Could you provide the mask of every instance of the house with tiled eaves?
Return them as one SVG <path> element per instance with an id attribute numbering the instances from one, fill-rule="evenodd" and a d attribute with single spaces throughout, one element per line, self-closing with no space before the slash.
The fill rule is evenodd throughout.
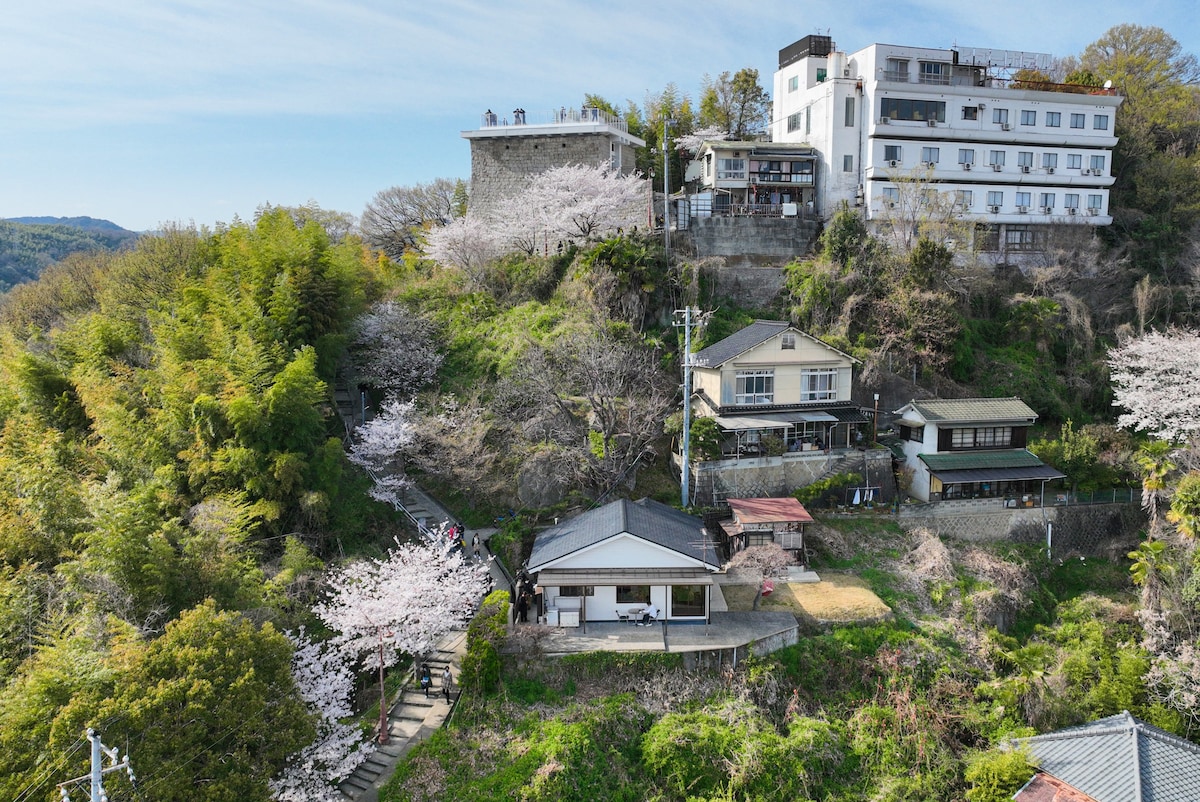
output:
<path id="1" fill-rule="evenodd" d="M 1124 712 L 1082 725 L 1017 741 L 1018 745 L 1027 751 L 1037 764 L 1037 774 L 1012 797 L 1017 802 L 1193 802 L 1200 799 L 1200 746 L 1148 724 Z"/>
<path id="2" fill-rule="evenodd" d="M 1026 448 L 1029 428 L 1036 422 L 1037 414 L 1019 398 L 916 399 L 895 412 L 909 495 L 924 502 L 963 498 L 1004 498 L 1009 506 L 1034 506 L 1044 503 L 1045 482 L 1065 477 L 1063 473 L 1045 463 Z"/>

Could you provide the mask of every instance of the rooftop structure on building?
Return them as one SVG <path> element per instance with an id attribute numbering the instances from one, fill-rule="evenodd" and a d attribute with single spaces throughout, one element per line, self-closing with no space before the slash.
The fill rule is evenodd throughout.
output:
<path id="1" fill-rule="evenodd" d="M 1048 54 L 961 47 L 942 49 L 876 43 L 852 53 L 840 51 L 829 36 L 808 36 L 779 51 L 779 68 L 775 74 L 772 141 L 811 145 L 820 155 L 814 182 L 816 210 L 828 219 L 842 204 L 863 209 L 867 220 L 883 228 L 899 215 L 918 214 L 937 199 L 954 216 L 982 224 L 981 250 L 1008 254 L 1041 249 L 1040 237 L 1051 224 L 1108 225 L 1112 220 L 1109 210 L 1115 116 L 1122 99 L 1110 89 L 1059 84 L 1043 79 L 1053 64 Z"/>
<path id="2" fill-rule="evenodd" d="M 623 176 L 635 170 L 635 149 L 644 146 L 644 141 L 630 134 L 624 120 L 597 107 L 563 108 L 531 113 L 519 107 L 506 116 L 487 110 L 481 115 L 478 129 L 462 131 L 461 136 L 470 142 L 472 159 L 471 182 L 471 210 L 485 213 L 506 197 L 512 197 L 521 191 L 532 176 L 552 168 L 578 164 L 589 165 L 606 164 Z"/>

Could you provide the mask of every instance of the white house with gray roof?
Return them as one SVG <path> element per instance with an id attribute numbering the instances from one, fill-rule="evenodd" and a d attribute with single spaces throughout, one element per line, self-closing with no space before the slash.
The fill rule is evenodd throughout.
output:
<path id="1" fill-rule="evenodd" d="M 924 502 L 961 498 L 981 498 L 998 497 L 1009 499 L 1011 506 L 1034 506 L 1044 503 L 1043 492 L 1045 481 L 1064 478 L 1064 474 L 1046 464 L 1026 448 L 1029 429 L 1039 416 L 1020 398 L 915 399 L 896 411 L 905 469 L 911 472 L 909 494 Z"/>
<path id="2" fill-rule="evenodd" d="M 1041 802 L 1065 797 L 1047 795 L 1039 778 L 1050 777 L 1098 802 L 1195 802 L 1200 799 L 1200 746 L 1148 724 L 1124 711 L 1097 721 L 1047 734 L 1018 740 L 1018 744 L 1029 751 L 1038 763 L 1038 774 L 1012 798 L 1018 802 Z"/>
<path id="3" fill-rule="evenodd" d="M 557 623 L 620 620 L 653 603 L 671 621 L 707 621 L 711 608 L 712 574 L 720 570 L 720 557 L 702 520 L 650 499 L 636 501 L 622 499 L 588 511 L 537 534 L 526 569 L 541 590 L 543 608 Z"/>

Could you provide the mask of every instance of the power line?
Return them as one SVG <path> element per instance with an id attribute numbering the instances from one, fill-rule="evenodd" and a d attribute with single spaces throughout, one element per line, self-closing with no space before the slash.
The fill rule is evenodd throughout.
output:
<path id="1" fill-rule="evenodd" d="M 89 773 L 57 784 L 63 802 L 69 802 L 71 789 L 86 782 L 89 786 L 89 802 L 108 802 L 108 797 L 103 785 L 103 776 L 114 771 L 125 770 L 131 783 L 135 783 L 135 776 L 127 753 L 123 759 L 119 759 L 119 749 L 115 747 L 105 747 L 99 734 L 92 728 L 87 729 L 87 738 L 91 743 L 91 764 Z M 103 760 L 106 755 L 111 762 L 109 766 L 103 766 Z"/>

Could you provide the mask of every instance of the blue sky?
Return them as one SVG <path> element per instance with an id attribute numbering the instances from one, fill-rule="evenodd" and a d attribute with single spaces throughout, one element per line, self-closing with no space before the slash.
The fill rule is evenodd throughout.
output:
<path id="1" fill-rule="evenodd" d="M 469 145 L 459 132 L 476 127 L 485 108 L 505 115 L 518 105 L 531 113 L 579 104 L 585 93 L 596 93 L 621 106 L 673 83 L 696 99 L 704 75 L 754 66 L 769 92 L 779 49 L 810 33 L 829 31 L 840 49 L 852 51 L 875 41 L 941 47 L 958 45 L 1074 55 L 1118 22 L 1159 26 L 1169 31 L 1187 52 L 1200 54 L 1200 29 L 1186 0 L 972 3 L 961 0 L 904 0 L 833 3 L 775 0 L 741 3 L 532 0 L 289 0 L 39 0 L 9 5 L 0 21 L 0 218 L 31 215 L 102 217 L 129 229 L 148 230 L 167 222 L 206 224 L 251 218 L 261 203 L 296 205 L 308 202 L 357 215 L 377 191 L 442 178 L 470 177 Z"/>

